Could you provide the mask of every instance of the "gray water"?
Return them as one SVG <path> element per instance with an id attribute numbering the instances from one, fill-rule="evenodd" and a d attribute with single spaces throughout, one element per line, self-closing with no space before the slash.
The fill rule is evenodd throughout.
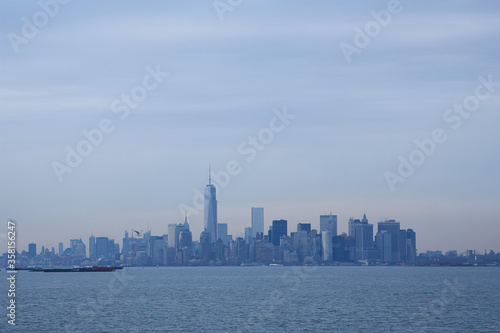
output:
<path id="1" fill-rule="evenodd" d="M 3 311 L 0 327 L 3 332 L 269 332 L 500 332 L 500 268 L 363 267 L 160 267 L 156 268 L 126 268 L 122 271 L 87 273 L 38 273 L 23 271 L 17 272 L 17 314 L 15 327 L 7 324 L 7 289 L 5 269 L 0 272 L 0 297 Z"/>

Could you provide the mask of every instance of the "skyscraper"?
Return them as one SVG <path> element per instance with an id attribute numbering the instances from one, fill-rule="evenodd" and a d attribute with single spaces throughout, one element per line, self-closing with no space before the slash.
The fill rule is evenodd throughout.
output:
<path id="1" fill-rule="evenodd" d="M 95 236 L 91 235 L 89 238 L 89 258 L 91 259 L 95 259 L 96 257 L 96 241 Z"/>
<path id="2" fill-rule="evenodd" d="M 376 235 L 376 243 L 377 249 L 379 253 L 379 259 L 385 262 L 391 262 L 392 260 L 392 248 L 391 233 L 390 233 L 385 230 L 381 231 L 379 231 Z"/>
<path id="3" fill-rule="evenodd" d="M 331 231 L 332 233 L 332 237 L 337 235 L 337 215 L 332 215 L 331 213 L 328 215 L 320 215 L 320 233 L 324 231 Z"/>
<path id="4" fill-rule="evenodd" d="M 86 256 L 86 247 L 82 240 L 80 239 L 71 239 L 70 242 L 70 246 L 71 254 L 75 256 Z"/>
<path id="5" fill-rule="evenodd" d="M 280 238 L 287 235 L 287 220 L 280 219 L 282 220 L 273 220 L 272 225 L 271 237 L 271 241 L 275 247 L 280 245 Z"/>
<path id="6" fill-rule="evenodd" d="M 364 214 L 362 220 L 350 218 L 348 222 L 348 236 L 353 237 L 355 237 L 355 229 L 358 224 L 368 224 L 368 220 L 366 216 L 366 214 Z"/>
<path id="7" fill-rule="evenodd" d="M 407 231 L 404 229 L 400 229 L 399 234 L 399 258 L 401 262 L 406 262 L 407 260 Z"/>
<path id="8" fill-rule="evenodd" d="M 70 248 L 72 252 L 75 250 L 79 241 L 78 239 L 70 239 Z"/>
<path id="9" fill-rule="evenodd" d="M 406 234 L 407 238 L 406 242 L 407 246 L 407 256 L 406 261 L 408 262 L 412 262 L 416 260 L 416 233 L 412 230 L 414 229 L 407 229 Z"/>
<path id="10" fill-rule="evenodd" d="M 224 245 L 228 246 L 229 240 L 228 241 L 227 227 L 227 223 L 218 223 L 217 232 L 218 230 L 218 239 L 221 239 Z"/>
<path id="11" fill-rule="evenodd" d="M 205 261 L 207 261 L 211 259 L 212 246 L 211 245 L 211 237 L 210 233 L 206 230 L 205 230 L 201 233 L 200 238 L 200 245 L 199 243 L 200 249 L 200 258 Z"/>
<path id="12" fill-rule="evenodd" d="M 28 246 L 28 255 L 31 259 L 32 258 L 36 257 L 36 244 L 34 243 L 30 243 Z"/>
<path id="13" fill-rule="evenodd" d="M 298 223 L 297 226 L 297 233 L 299 233 L 301 231 L 306 231 L 309 236 L 311 232 L 311 224 L 309 223 Z"/>
<path id="14" fill-rule="evenodd" d="M 164 252 L 163 250 L 166 245 L 164 240 L 163 237 L 157 236 L 151 236 L 149 239 L 149 252 L 152 260 L 152 264 L 155 265 L 159 265 L 163 264 L 163 256 Z"/>
<path id="15" fill-rule="evenodd" d="M 96 240 L 96 258 L 101 258 L 99 257 L 106 258 L 107 258 L 109 253 L 108 246 L 108 237 L 97 237 Z"/>
<path id="16" fill-rule="evenodd" d="M 190 229 L 185 228 L 180 232 L 179 237 L 179 248 L 182 249 L 186 247 L 191 248 L 192 246 L 192 235 L 191 231 L 188 230 Z"/>
<path id="17" fill-rule="evenodd" d="M 59 249 L 58 254 L 60 256 L 62 256 L 64 251 L 63 247 L 63 243 L 61 242 L 59 242 L 58 247 L 58 251 Z"/>
<path id="18" fill-rule="evenodd" d="M 356 224 L 355 231 L 355 237 L 356 259 L 361 260 L 373 259 L 378 255 L 374 248 L 373 237 L 373 224 L 364 223 Z"/>
<path id="19" fill-rule="evenodd" d="M 108 256 L 110 256 L 110 257 L 116 254 L 115 251 L 115 244 L 114 239 L 108 239 Z M 148 243 L 145 243 L 146 247 Z"/>
<path id="20" fill-rule="evenodd" d="M 348 223 L 348 236 L 351 237 L 355 237 L 355 228 L 357 224 L 361 224 L 361 222 L 359 219 L 355 219 L 352 217 L 350 217 Z"/>
<path id="21" fill-rule="evenodd" d="M 347 261 L 348 257 L 348 253 L 345 249 L 345 237 L 343 236 L 334 236 L 336 237 L 332 237 L 332 260 L 335 261 L 342 262 Z"/>
<path id="22" fill-rule="evenodd" d="M 328 262 L 332 260 L 332 232 L 328 230 L 321 232 L 322 239 L 323 259 L 323 261 L 327 261 Z"/>
<path id="23" fill-rule="evenodd" d="M 399 245 L 400 223 L 395 221 L 396 220 L 386 220 L 383 222 L 379 222 L 378 225 L 378 231 L 380 232 L 385 230 L 391 234 L 391 240 L 392 258 L 392 262 L 396 262 L 400 261 Z"/>
<path id="24" fill-rule="evenodd" d="M 235 242 L 236 252 L 236 256 L 238 259 L 238 264 L 240 264 L 248 258 L 248 245 L 244 239 L 240 237 L 238 237 Z"/>
<path id="25" fill-rule="evenodd" d="M 252 207 L 251 210 L 251 220 L 253 236 L 255 238 L 257 233 L 264 233 L 264 208 L 260 207 Z"/>
<path id="26" fill-rule="evenodd" d="M 149 231 L 144 232 L 143 235 L 144 246 L 146 247 L 146 252 L 148 255 L 147 246 L 148 242 L 149 244 L 149 239 L 151 236 L 151 230 L 147 230 Z M 149 225 L 148 228 L 149 229 Z"/>
<path id="27" fill-rule="evenodd" d="M 168 224 L 168 247 L 173 248 L 175 248 L 176 244 L 175 240 L 176 238 L 176 230 L 177 224 Z"/>
<path id="28" fill-rule="evenodd" d="M 253 235 L 252 228 L 250 227 L 246 227 L 245 230 L 245 238 L 244 238 L 247 245 L 251 244 L 252 242 Z"/>
<path id="29" fill-rule="evenodd" d="M 211 184 L 211 170 L 209 166 L 209 184 L 205 186 L 204 195 L 204 224 L 205 230 L 209 232 L 211 236 L 211 243 L 215 243 L 217 239 L 217 209 L 216 190 L 215 186 Z"/>
<path id="30" fill-rule="evenodd" d="M 175 231 L 174 238 L 175 236 L 174 242 L 174 246 L 176 250 L 178 250 L 180 249 L 179 242 L 180 236 L 181 231 L 185 229 L 184 225 L 181 223 L 180 223 L 175 227 Z"/>
<path id="31" fill-rule="evenodd" d="M 125 230 L 125 234 L 123 239 L 122 242 L 122 251 L 125 255 L 130 249 L 130 244 L 128 231 Z"/>

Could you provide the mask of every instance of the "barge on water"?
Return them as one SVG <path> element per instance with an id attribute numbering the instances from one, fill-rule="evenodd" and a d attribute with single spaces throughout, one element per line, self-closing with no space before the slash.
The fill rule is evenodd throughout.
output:
<path id="1" fill-rule="evenodd" d="M 32 272 L 112 272 L 116 270 L 117 269 L 121 269 L 124 267 L 110 267 L 92 266 L 88 266 L 90 267 L 86 267 L 64 268 L 36 268 L 29 271 Z"/>

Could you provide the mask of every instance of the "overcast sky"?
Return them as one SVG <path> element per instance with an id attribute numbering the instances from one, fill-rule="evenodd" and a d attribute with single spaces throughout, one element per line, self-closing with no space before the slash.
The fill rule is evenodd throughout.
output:
<path id="1" fill-rule="evenodd" d="M 228 223 L 230 233 L 238 237 L 250 223 L 251 207 L 264 207 L 266 231 L 273 219 L 287 218 L 289 233 L 300 222 L 309 222 L 319 229 L 319 215 L 330 211 L 338 216 L 339 232 L 346 232 L 348 217 L 361 218 L 364 212 L 372 224 L 386 218 L 401 221 L 401 227 L 416 230 L 418 250 L 500 250 L 499 108 L 500 104 L 500 4 L 496 1 L 401 2 L 392 8 L 389 1 L 352 2 L 314 1 L 231 1 L 236 6 L 215 8 L 212 1 L 124 1 L 74 2 L 47 7 L 53 16 L 45 15 L 37 1 L 1 1 L 0 5 L 0 219 L 5 233 L 7 218 L 18 222 L 18 250 L 26 249 L 29 242 L 51 247 L 62 241 L 67 248 L 71 238 L 82 238 L 87 245 L 90 233 L 121 241 L 125 230 L 150 228 L 154 236 L 167 233 L 167 224 L 183 222 L 180 204 L 193 206 L 194 189 L 202 190 L 208 182 L 208 164 L 214 173 L 224 170 L 229 161 L 237 161 L 240 173 L 230 177 L 228 186 L 217 186 L 219 223 Z M 76 150 L 85 137 L 82 131 L 97 129 L 103 121 L 108 131 L 75 168 L 66 164 L 67 147 Z M 415 140 L 429 140 L 434 129 L 441 129 L 441 140 L 428 155 L 416 152 Z M 409 160 L 411 154 L 420 163 L 410 175 L 398 174 L 399 156 Z M 188 219 L 196 241 L 203 228 L 203 215 L 190 212 Z M 446 110 L 466 101 L 471 103 L 466 118 Z M 129 108 L 120 98 L 133 92 L 139 101 Z M 249 136 L 259 137 L 266 142 L 252 152 Z M 273 119 L 285 110 L 295 118 L 283 121 Z M 405 181 L 388 184 L 387 171 Z M 391 16 L 380 14 L 383 26 L 375 22 L 374 13 L 384 10 Z M 153 71 L 166 72 L 156 76 L 160 84 L 147 74 Z M 482 87 L 480 77 L 495 83 Z M 145 77 L 149 90 L 142 88 Z M 482 99 L 474 97 L 478 88 Z M 53 167 L 59 165 L 59 178 Z"/>

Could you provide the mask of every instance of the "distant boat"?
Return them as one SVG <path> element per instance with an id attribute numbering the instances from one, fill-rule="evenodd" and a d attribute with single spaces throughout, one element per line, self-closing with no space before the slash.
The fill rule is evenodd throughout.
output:
<path id="1" fill-rule="evenodd" d="M 90 267 L 86 267 L 64 268 L 36 268 L 29 271 L 32 272 L 47 272 L 51 273 L 68 272 L 112 272 L 116 270 L 117 269 L 121 269 L 124 267 L 110 267 L 92 266 L 88 266 Z"/>
<path id="2" fill-rule="evenodd" d="M 74 271 L 74 269 L 68 268 L 52 268 L 48 269 L 35 269 L 31 271 L 42 272 L 70 272 Z"/>
<path id="3" fill-rule="evenodd" d="M 281 267 L 284 265 L 280 264 L 272 263 L 268 266 L 273 267 Z"/>
<path id="4" fill-rule="evenodd" d="M 76 268 L 74 269 L 78 272 L 110 272 L 115 271 L 116 267 L 106 267 L 92 266 L 94 267 L 90 267 Z"/>
<path id="5" fill-rule="evenodd" d="M 250 267 L 259 266 L 259 264 L 255 262 L 244 262 L 239 266 L 244 267 Z"/>

